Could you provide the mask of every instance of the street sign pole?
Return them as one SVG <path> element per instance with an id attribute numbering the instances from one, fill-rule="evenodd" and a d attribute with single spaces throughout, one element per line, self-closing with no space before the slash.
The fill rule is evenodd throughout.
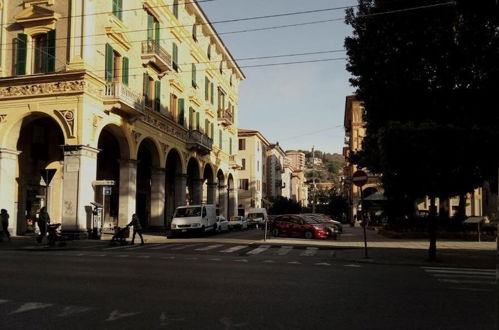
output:
<path id="1" fill-rule="evenodd" d="M 367 237 L 366 229 L 367 223 L 367 219 L 365 219 L 364 214 L 365 212 L 363 202 L 363 191 L 362 187 L 368 182 L 368 177 L 367 173 L 361 170 L 358 170 L 352 174 L 352 182 L 357 186 L 360 188 L 360 202 L 361 210 L 360 214 L 361 220 L 361 224 L 363 228 L 364 242 L 365 254 L 365 258 L 368 258 Z"/>

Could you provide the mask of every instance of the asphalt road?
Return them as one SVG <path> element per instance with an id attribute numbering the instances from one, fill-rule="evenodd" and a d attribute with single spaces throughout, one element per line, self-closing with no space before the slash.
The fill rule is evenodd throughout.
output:
<path id="1" fill-rule="evenodd" d="M 334 259 L 334 250 L 301 246 L 240 245 L 215 242 L 190 243 L 183 240 L 167 243 L 112 248 L 103 241 L 68 249 L 0 251 L 0 329 L 209 329 L 493 329 L 495 316 L 493 270 L 451 269 L 347 263 Z"/>

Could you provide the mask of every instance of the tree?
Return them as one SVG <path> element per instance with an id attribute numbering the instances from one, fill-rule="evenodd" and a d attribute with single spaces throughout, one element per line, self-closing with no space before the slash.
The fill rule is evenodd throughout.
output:
<path id="1" fill-rule="evenodd" d="M 381 175 L 386 194 L 393 199 L 415 199 L 426 195 L 430 197 L 430 241 L 429 256 L 432 261 L 436 258 L 436 217 L 435 198 L 459 195 L 472 191 L 497 169 L 499 114 L 489 95 L 497 90 L 499 73 L 498 5 L 495 0 L 483 0 L 478 7 L 472 0 L 458 0 L 455 5 L 443 0 L 359 0 L 359 12 L 347 11 L 346 22 L 354 28 L 354 35 L 345 40 L 349 61 L 347 68 L 353 75 L 351 81 L 364 105 L 367 133 L 363 143 L 363 150 L 353 156 L 351 160 Z"/>
<path id="2" fill-rule="evenodd" d="M 301 211 L 301 205 L 297 202 L 295 201 L 282 196 L 278 196 L 274 198 L 271 198 L 272 205 L 269 209 L 269 214 L 275 215 L 282 214 L 291 214 L 300 213 Z"/>

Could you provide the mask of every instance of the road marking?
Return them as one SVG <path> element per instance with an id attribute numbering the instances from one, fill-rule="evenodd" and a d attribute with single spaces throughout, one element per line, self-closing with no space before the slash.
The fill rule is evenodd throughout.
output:
<path id="1" fill-rule="evenodd" d="M 133 246 L 127 249 L 130 250 L 144 249 L 148 246 L 145 245 L 140 245 L 136 246 Z"/>
<path id="2" fill-rule="evenodd" d="M 287 255 L 293 248 L 293 246 L 282 246 L 277 252 L 276 254 L 282 256 Z"/>
<path id="3" fill-rule="evenodd" d="M 163 244 L 165 243 L 161 244 L 161 246 L 153 247 L 149 249 L 153 250 L 157 250 L 164 249 L 172 247 L 178 246 L 178 244 Z"/>
<path id="4" fill-rule="evenodd" d="M 457 290 L 469 291 L 476 292 L 487 292 L 491 291 L 490 289 L 480 288 L 474 288 L 456 287 L 450 287 L 450 289 Z"/>
<path id="5" fill-rule="evenodd" d="M 439 282 L 449 283 L 458 284 L 482 284 L 493 285 L 497 283 L 494 281 L 475 280 L 463 280 L 445 279 L 438 279 Z"/>
<path id="6" fill-rule="evenodd" d="M 114 310 L 105 321 L 110 322 L 123 318 L 139 314 L 137 312 L 125 313 L 121 313 L 117 310 Z"/>
<path id="7" fill-rule="evenodd" d="M 424 266 L 420 268 L 430 271 L 433 270 L 447 270 L 470 271 L 486 272 L 490 273 L 494 273 L 497 271 L 494 269 L 488 269 L 468 268 L 462 268 L 442 267 L 430 267 Z"/>
<path id="8" fill-rule="evenodd" d="M 96 255 L 99 257 L 104 257 L 108 254 L 99 254 L 101 255 Z"/>
<path id="9" fill-rule="evenodd" d="M 83 253 L 80 253 L 78 254 L 73 255 L 79 257 L 86 255 Z"/>
<path id="10" fill-rule="evenodd" d="M 86 249 L 95 248 L 107 246 L 107 244 L 103 243 L 100 244 L 87 246 L 78 247 L 82 249 L 84 248 Z"/>
<path id="11" fill-rule="evenodd" d="M 270 247 L 270 245 L 261 245 L 259 247 L 249 251 L 245 254 L 250 255 L 254 255 L 259 254 L 269 249 Z"/>
<path id="12" fill-rule="evenodd" d="M 317 253 L 318 249 L 317 247 L 307 247 L 306 250 L 301 253 L 300 256 L 313 256 Z"/>
<path id="13" fill-rule="evenodd" d="M 297 261 L 290 261 L 292 262 L 288 262 L 288 264 L 301 264 L 301 262 Z"/>
<path id="14" fill-rule="evenodd" d="M 171 323 L 177 321 L 183 321 L 186 319 L 182 318 L 175 318 L 175 319 L 167 317 L 165 313 L 163 311 L 160 316 L 160 327 L 165 327 Z"/>
<path id="15" fill-rule="evenodd" d="M 33 302 L 29 302 L 24 304 L 15 311 L 10 313 L 11 314 L 19 313 L 28 311 L 32 311 L 32 310 L 48 308 L 48 307 L 52 306 L 52 304 L 48 304 Z"/>
<path id="16" fill-rule="evenodd" d="M 241 262 L 246 263 L 249 261 L 246 259 L 238 259 L 233 261 L 237 262 Z"/>
<path id="17" fill-rule="evenodd" d="M 221 261 L 221 259 L 219 258 L 212 258 L 207 260 L 214 261 Z"/>
<path id="18" fill-rule="evenodd" d="M 198 260 L 198 258 L 196 257 L 188 257 L 184 258 L 184 260 Z"/>
<path id="19" fill-rule="evenodd" d="M 347 264 L 343 266 L 345 266 L 345 267 L 360 268 L 362 267 L 360 265 L 352 264 Z"/>
<path id="20" fill-rule="evenodd" d="M 172 260 L 176 258 L 173 256 L 167 256 L 165 257 L 161 257 L 161 259 L 170 260 Z"/>
<path id="21" fill-rule="evenodd" d="M 234 246 L 224 250 L 219 251 L 221 252 L 224 253 L 230 253 L 235 252 L 239 250 L 243 249 L 247 247 L 247 245 L 237 245 L 239 246 Z"/>
<path id="22" fill-rule="evenodd" d="M 64 307 L 63 311 L 59 314 L 56 316 L 61 317 L 65 317 L 79 313 L 83 313 L 91 310 L 92 309 L 88 307 L 74 306 L 66 306 L 68 307 Z"/>
<path id="23" fill-rule="evenodd" d="M 144 256 L 137 256 L 137 258 L 146 259 L 152 258 L 150 256 L 146 255 Z"/>
<path id="24" fill-rule="evenodd" d="M 263 263 L 275 263 L 275 261 L 273 260 L 264 260 Z"/>
<path id="25" fill-rule="evenodd" d="M 123 254 L 121 255 L 116 255 L 116 257 L 123 258 L 125 258 L 129 256 L 128 254 Z"/>
<path id="26" fill-rule="evenodd" d="M 451 274 L 461 274 L 480 275 L 485 275 L 494 276 L 495 278 L 495 273 L 485 272 L 478 271 L 474 271 L 462 270 L 463 271 L 451 270 L 448 271 L 444 270 L 439 270 L 433 269 L 435 270 L 427 270 L 425 271 L 433 275 L 435 275 L 440 273 Z"/>
<path id="27" fill-rule="evenodd" d="M 155 247 L 161 247 L 164 245 L 161 243 L 154 243 L 156 244 L 151 244 L 144 246 L 149 249 L 153 249 Z"/>
<path id="28" fill-rule="evenodd" d="M 224 246 L 221 244 L 217 244 L 215 245 L 210 245 L 205 247 L 194 249 L 197 251 L 206 251 L 218 248 Z"/>
<path id="29" fill-rule="evenodd" d="M 102 250 L 112 250 L 121 249 L 125 249 L 131 247 L 128 245 L 124 245 L 122 246 L 118 246 L 105 248 Z"/>
<path id="30" fill-rule="evenodd" d="M 200 243 L 198 244 L 193 244 L 181 245 L 170 250 L 181 250 L 192 247 L 201 245 Z"/>
<path id="31" fill-rule="evenodd" d="M 0 304 L 6 303 L 10 300 L 1 299 L 0 300 Z"/>
<path id="32" fill-rule="evenodd" d="M 322 266 L 331 266 L 331 264 L 323 262 L 324 263 L 315 263 L 315 265 Z"/>
<path id="33" fill-rule="evenodd" d="M 432 274 L 433 276 L 443 278 L 450 278 L 448 277 L 457 278 L 472 278 L 479 279 L 477 278 L 488 279 L 494 279 L 495 277 L 494 275 L 488 274 L 453 274 L 435 273 L 437 274 Z"/>

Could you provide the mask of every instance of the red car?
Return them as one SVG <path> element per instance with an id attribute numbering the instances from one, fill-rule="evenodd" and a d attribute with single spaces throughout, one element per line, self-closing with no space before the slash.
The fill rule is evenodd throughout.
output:
<path id="1" fill-rule="evenodd" d="M 308 239 L 317 238 L 328 238 L 329 234 L 328 228 L 324 225 L 318 222 L 311 218 L 309 218 L 299 215 L 282 215 L 275 218 L 273 222 L 273 226 L 272 231 L 273 236 L 278 236 L 284 234 L 290 236 L 304 237 Z"/>

